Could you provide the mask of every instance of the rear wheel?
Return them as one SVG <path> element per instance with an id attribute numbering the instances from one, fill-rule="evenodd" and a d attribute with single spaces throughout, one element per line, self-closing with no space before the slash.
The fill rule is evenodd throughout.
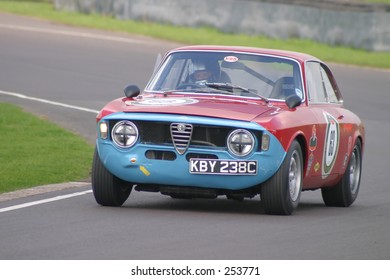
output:
<path id="1" fill-rule="evenodd" d="M 356 199 L 359 191 L 361 175 L 362 158 L 361 149 L 361 143 L 358 139 L 351 154 L 348 165 L 344 174 L 342 178 L 339 183 L 335 186 L 330 188 L 325 188 L 321 189 L 323 200 L 326 206 L 347 207 L 351 205 Z"/>
<path id="2" fill-rule="evenodd" d="M 286 215 L 290 215 L 298 206 L 302 189 L 303 169 L 303 160 L 301 147 L 298 142 L 294 140 L 281 166 L 277 172 L 273 177 L 263 184 L 260 191 L 261 200 L 264 209 L 267 214 Z"/>
<path id="3" fill-rule="evenodd" d="M 122 180 L 116 177 L 109 172 L 102 163 L 98 154 L 97 150 L 96 148 L 93 159 L 92 172 L 92 187 L 94 196 L 97 203 L 103 206 L 120 206 L 126 201 L 129 196 L 132 189 L 132 184 Z"/>

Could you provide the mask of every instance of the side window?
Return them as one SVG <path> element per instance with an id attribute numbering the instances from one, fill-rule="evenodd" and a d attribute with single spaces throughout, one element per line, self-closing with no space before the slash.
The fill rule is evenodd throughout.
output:
<path id="1" fill-rule="evenodd" d="M 326 91 L 327 101 L 331 103 L 338 103 L 339 101 L 338 97 L 337 96 L 336 91 L 329 78 L 328 73 L 324 67 L 321 67 L 321 72 L 325 89 Z"/>
<path id="2" fill-rule="evenodd" d="M 182 70 L 185 63 L 185 60 L 183 59 L 177 59 L 173 64 L 170 71 L 166 77 L 164 84 L 162 88 L 165 89 L 170 89 L 175 88 L 175 87 L 179 82 L 179 80 L 183 78 L 180 74 L 182 73 Z"/>
<path id="3" fill-rule="evenodd" d="M 163 91 L 168 90 L 174 88 L 179 82 L 182 77 L 182 70 L 186 62 L 185 59 L 173 59 L 171 55 L 164 63 L 164 64 L 157 73 L 155 77 L 148 86 L 148 89 Z"/>
<path id="4" fill-rule="evenodd" d="M 307 85 L 309 98 L 309 102 L 316 103 L 326 103 L 327 101 L 325 89 L 323 84 L 323 80 L 321 70 L 321 65 L 317 62 L 307 62 L 306 66 L 307 66 L 306 74 L 307 80 Z"/>

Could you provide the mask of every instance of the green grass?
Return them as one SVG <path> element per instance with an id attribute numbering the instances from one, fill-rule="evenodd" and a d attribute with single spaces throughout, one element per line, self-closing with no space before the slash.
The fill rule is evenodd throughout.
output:
<path id="1" fill-rule="evenodd" d="M 206 27 L 200 28 L 192 28 L 158 24 L 149 22 L 125 21 L 115 19 L 111 17 L 93 14 L 88 15 L 63 11 L 56 11 L 52 4 L 39 2 L 9 1 L 0 1 L 0 11 L 37 17 L 47 19 L 56 22 L 65 24 L 113 31 L 126 32 L 132 34 L 140 34 L 166 40 L 174 41 L 185 44 L 207 44 L 230 45 L 253 46 L 265 48 L 273 48 L 290 50 L 308 53 L 313 55 L 325 61 L 369 67 L 384 68 L 390 69 L 390 52 L 371 52 L 360 49 L 354 49 L 349 47 L 324 45 L 310 40 L 291 39 L 287 40 L 281 40 L 273 39 L 263 36 L 252 36 L 241 34 L 231 34 L 220 32 L 215 29 Z"/>
<path id="2" fill-rule="evenodd" d="M 33 115 L 24 111 L 17 106 L 5 103 L 0 103 L 0 141 L 1 145 L 0 152 L 0 193 L 40 185 L 73 181 L 89 178 L 90 174 L 93 152 L 93 147 L 80 137 L 69 132 L 48 121 Z"/>

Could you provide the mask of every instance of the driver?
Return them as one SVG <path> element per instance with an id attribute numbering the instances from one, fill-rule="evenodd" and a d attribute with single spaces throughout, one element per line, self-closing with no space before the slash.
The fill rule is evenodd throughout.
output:
<path id="1" fill-rule="evenodd" d="M 221 70 L 217 61 L 202 60 L 198 59 L 199 60 L 193 61 L 193 72 L 189 77 L 189 82 L 194 84 L 203 85 L 208 82 L 217 82 L 219 79 Z"/>

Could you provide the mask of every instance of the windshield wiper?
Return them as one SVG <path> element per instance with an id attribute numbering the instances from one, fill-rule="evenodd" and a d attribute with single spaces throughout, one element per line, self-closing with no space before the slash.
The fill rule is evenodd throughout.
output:
<path id="1" fill-rule="evenodd" d="M 205 83 L 206 86 L 214 89 L 223 90 L 232 93 L 234 93 L 234 90 L 240 90 L 246 93 L 252 94 L 253 95 L 262 99 L 266 102 L 268 103 L 269 102 L 268 98 L 265 97 L 260 95 L 254 90 L 249 89 L 238 85 L 234 85 L 230 83 Z"/>

